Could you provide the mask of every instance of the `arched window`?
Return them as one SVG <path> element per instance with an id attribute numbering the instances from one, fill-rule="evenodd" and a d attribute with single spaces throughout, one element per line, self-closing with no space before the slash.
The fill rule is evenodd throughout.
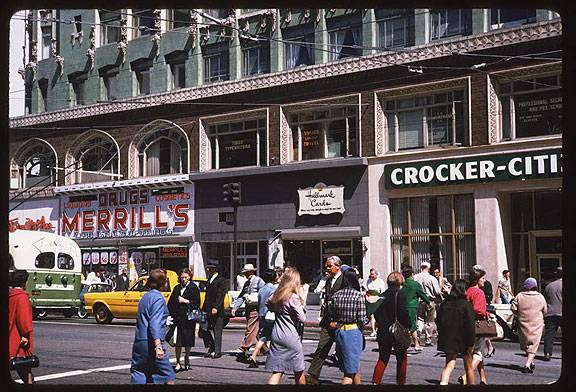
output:
<path id="1" fill-rule="evenodd" d="M 44 141 L 38 139 L 30 142 L 22 148 L 21 152 L 17 154 L 16 160 L 19 170 L 19 181 L 20 187 L 28 188 L 31 187 L 40 187 L 50 185 L 56 185 L 56 172 L 57 164 L 56 155 L 52 147 Z"/>
<path id="2" fill-rule="evenodd" d="M 169 174 L 176 174 L 188 172 L 188 142 L 186 137 L 183 132 L 176 128 L 163 128 L 148 133 L 138 145 L 138 170 L 139 176 L 155 176 Z"/>
<path id="3" fill-rule="evenodd" d="M 90 135 L 83 135 L 80 137 L 81 141 L 80 147 L 76 149 L 74 156 L 75 168 L 75 183 L 85 183 L 105 181 L 110 181 L 119 177 L 119 156 L 118 147 L 115 141 L 108 135 L 100 131 L 90 131 Z"/>

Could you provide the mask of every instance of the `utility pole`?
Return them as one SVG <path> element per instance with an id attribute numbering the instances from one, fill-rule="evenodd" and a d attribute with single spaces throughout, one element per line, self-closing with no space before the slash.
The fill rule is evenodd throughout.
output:
<path id="1" fill-rule="evenodd" d="M 237 182 L 227 183 L 223 185 L 223 200 L 233 206 L 233 264 L 235 269 L 237 265 L 238 252 L 237 245 L 238 247 L 237 234 L 237 215 L 238 207 L 241 203 L 241 183 Z"/>

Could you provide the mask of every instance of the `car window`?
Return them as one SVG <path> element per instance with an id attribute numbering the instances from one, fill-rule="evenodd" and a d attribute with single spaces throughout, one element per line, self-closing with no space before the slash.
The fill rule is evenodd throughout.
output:
<path id="1" fill-rule="evenodd" d="M 45 268 L 50 269 L 54 268 L 55 264 L 55 257 L 54 253 L 50 252 L 43 252 L 38 255 L 35 260 L 35 266 L 38 268 Z"/>
<path id="2" fill-rule="evenodd" d="M 74 262 L 73 257 L 65 253 L 59 253 L 58 256 L 58 267 L 59 269 L 72 270 L 74 267 Z"/>
<path id="3" fill-rule="evenodd" d="M 140 280 L 132 287 L 131 291 L 149 291 L 149 287 L 146 286 L 147 279 L 145 278 Z"/>

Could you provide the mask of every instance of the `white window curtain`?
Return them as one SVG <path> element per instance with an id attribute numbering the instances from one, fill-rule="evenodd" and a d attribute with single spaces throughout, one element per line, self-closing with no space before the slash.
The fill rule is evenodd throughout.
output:
<path id="1" fill-rule="evenodd" d="M 338 31 L 330 33 L 330 49 L 329 47 L 330 53 L 330 58 L 331 60 L 335 60 L 339 58 L 339 55 L 341 51 L 343 42 L 344 42 L 344 36 L 345 31 Z"/>
<path id="2" fill-rule="evenodd" d="M 451 196 L 445 196 L 436 198 L 437 206 L 437 212 L 438 232 L 442 234 L 451 232 Z M 452 242 L 450 236 L 440 236 L 439 241 L 439 255 L 441 272 L 445 274 L 448 271 L 452 270 Z"/>
<path id="3" fill-rule="evenodd" d="M 457 255 L 457 264 L 460 275 L 459 277 L 466 277 L 469 272 L 476 263 L 475 260 L 475 254 L 474 235 L 456 235 Z"/>
<path id="4" fill-rule="evenodd" d="M 393 199 L 392 202 L 392 231 L 393 235 L 408 234 L 408 199 Z"/>
<path id="5" fill-rule="evenodd" d="M 290 69 L 296 67 L 298 63 L 299 51 L 300 48 L 298 44 L 292 43 L 286 43 L 285 47 L 286 49 L 286 68 Z"/>
<path id="6" fill-rule="evenodd" d="M 468 195 L 462 196 L 454 196 L 454 204 L 456 221 L 455 223 L 456 229 L 454 230 L 458 233 L 467 232 L 474 232 L 474 202 L 473 197 Z"/>
<path id="7" fill-rule="evenodd" d="M 182 162 L 181 156 L 182 154 L 180 146 L 174 142 L 170 142 L 170 174 L 174 174 L 181 173 L 181 160 Z"/>
<path id="8" fill-rule="evenodd" d="M 420 263 L 424 261 L 429 261 L 430 257 L 429 246 L 430 240 L 429 236 L 424 235 L 429 233 L 429 198 L 414 198 L 410 200 L 411 220 L 412 232 L 414 236 L 412 238 L 412 251 L 413 255 L 412 262 L 413 267 L 417 272 L 419 269 Z"/>
<path id="9" fill-rule="evenodd" d="M 398 139 L 399 149 L 405 149 L 423 147 L 423 109 L 417 109 L 419 110 L 397 112 L 398 126 Z"/>
<path id="10" fill-rule="evenodd" d="M 158 140 L 151 145 L 146 151 L 146 171 L 145 176 L 156 176 L 160 174 L 160 141 Z"/>

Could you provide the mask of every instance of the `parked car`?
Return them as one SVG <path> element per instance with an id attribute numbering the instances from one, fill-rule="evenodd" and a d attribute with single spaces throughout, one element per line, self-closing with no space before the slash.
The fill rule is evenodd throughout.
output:
<path id="1" fill-rule="evenodd" d="M 85 294 L 86 311 L 94 315 L 97 323 L 102 324 L 107 324 L 111 322 L 113 318 L 126 319 L 136 319 L 138 304 L 143 295 L 148 291 L 146 284 L 148 276 L 142 276 L 126 291 L 104 292 L 91 292 Z M 178 283 L 178 275 L 173 271 L 167 270 L 168 281 L 161 291 L 167 303 L 174 288 Z M 192 282 L 198 285 L 200 292 L 201 305 L 203 304 L 205 296 L 206 278 L 193 277 Z M 230 296 L 226 295 L 224 304 L 225 308 L 229 308 L 231 303 Z"/>
<path id="2" fill-rule="evenodd" d="M 113 287 L 110 283 L 93 282 L 87 284 L 84 280 L 82 284 L 82 289 L 80 293 L 80 298 L 81 302 L 80 306 L 78 310 L 78 317 L 82 319 L 86 318 L 89 314 L 86 309 L 85 298 L 85 294 L 90 293 L 104 293 L 113 291 Z"/>
<path id="3" fill-rule="evenodd" d="M 504 338 L 507 338 L 514 342 L 518 341 L 518 334 L 517 329 L 516 318 L 513 313 L 510 304 L 489 304 L 487 307 L 487 311 L 491 313 L 495 314 L 497 320 L 499 324 L 504 330 Z"/>

